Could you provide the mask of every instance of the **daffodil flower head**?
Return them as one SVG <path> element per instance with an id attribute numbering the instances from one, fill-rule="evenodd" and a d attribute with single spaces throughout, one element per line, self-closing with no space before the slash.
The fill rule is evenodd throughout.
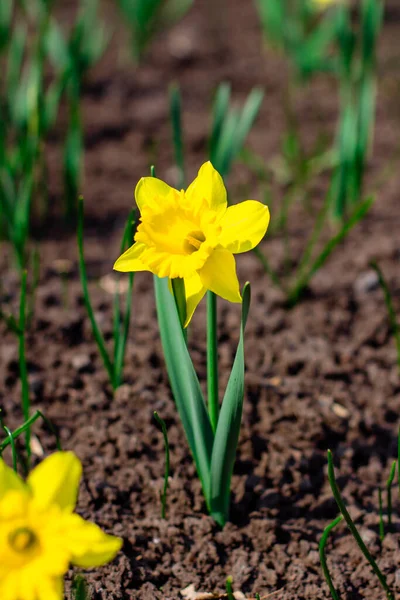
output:
<path id="1" fill-rule="evenodd" d="M 208 289 L 230 302 L 241 302 L 234 254 L 248 251 L 255 247 L 265 235 L 269 222 L 269 209 L 262 203 L 250 200 L 228 207 L 226 190 L 222 178 L 208 161 L 200 169 L 197 177 L 186 191 L 175 190 L 159 179 L 151 177 L 142 178 L 136 187 L 135 196 L 141 215 L 141 220 L 134 239 L 135 243 L 116 261 L 114 268 L 121 272 L 149 271 L 160 277 L 184 279 L 186 298 L 186 327 L 190 321 L 195 309 Z"/>
<path id="2" fill-rule="evenodd" d="M 105 534 L 97 525 L 87 522 L 74 512 L 82 469 L 81 464 L 72 452 L 57 452 L 47 458 L 31 472 L 26 483 L 0 458 L 0 600 L 63 600 L 63 577 L 71 564 L 86 568 L 99 566 L 113 559 L 123 543 L 119 538 Z"/>

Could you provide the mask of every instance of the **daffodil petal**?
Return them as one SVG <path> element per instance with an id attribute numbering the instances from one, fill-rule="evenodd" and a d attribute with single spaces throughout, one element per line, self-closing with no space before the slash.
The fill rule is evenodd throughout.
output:
<path id="1" fill-rule="evenodd" d="M 260 202 L 252 200 L 249 200 L 229 207 L 222 218 L 220 223 L 222 230 L 219 239 L 219 243 L 225 248 L 234 254 L 248 251 L 257 246 L 264 236 L 267 230 L 270 218 L 269 208 Z"/>
<path id="2" fill-rule="evenodd" d="M 232 253 L 221 247 L 214 250 L 199 273 L 202 282 L 204 287 L 214 292 L 214 293 L 231 302 L 241 302 L 241 297 L 239 289 L 239 284 L 236 272 L 236 267 L 235 260 Z"/>
<path id="3" fill-rule="evenodd" d="M 153 177 L 144 177 L 139 180 L 135 190 L 135 199 L 138 207 L 141 212 L 145 206 L 166 197 L 172 193 L 176 193 L 176 191 L 160 179 Z"/>
<path id="4" fill-rule="evenodd" d="M 37 591 L 37 596 L 38 600 L 61 600 L 65 597 L 63 593 L 64 589 L 63 578 L 46 577 L 48 578 L 42 578 L 38 584 Z"/>
<path id="5" fill-rule="evenodd" d="M 71 561 L 74 565 L 84 568 L 89 568 L 98 567 L 105 564 L 113 559 L 122 547 L 123 539 L 104 533 L 96 524 L 86 521 L 76 514 L 73 514 L 68 517 L 63 524 L 65 528 L 64 542 L 70 551 Z"/>
<path id="6" fill-rule="evenodd" d="M 8 466 L 3 459 L 0 458 L 0 497 L 3 497 L 6 493 L 10 491 L 27 492 L 27 487 L 23 480 L 15 473 L 13 469 Z"/>
<path id="7" fill-rule="evenodd" d="M 80 479 L 82 472 L 82 467 L 80 461 L 73 452 L 56 452 L 48 457 L 37 466 L 30 474 L 27 480 L 28 485 L 32 491 L 36 508 L 45 509 L 55 503 L 62 509 L 73 509 L 76 504 Z"/>
<path id="8" fill-rule="evenodd" d="M 199 208 L 203 205 L 204 199 L 208 204 L 210 209 L 216 211 L 220 217 L 225 212 L 227 205 L 227 192 L 222 177 L 208 160 L 200 169 L 197 177 L 190 185 L 186 191 L 185 195 L 189 202 L 193 205 L 194 209 Z"/>
<path id="9" fill-rule="evenodd" d="M 187 327 L 191 320 L 195 310 L 207 291 L 202 282 L 200 277 L 197 273 L 192 276 L 184 279 L 185 286 L 186 304 L 186 319 L 184 327 Z"/>
<path id="10" fill-rule="evenodd" d="M 130 272 L 143 271 L 148 270 L 148 267 L 139 259 L 145 249 L 145 244 L 137 242 L 123 253 L 117 260 L 114 265 L 114 270 L 122 272 Z"/>

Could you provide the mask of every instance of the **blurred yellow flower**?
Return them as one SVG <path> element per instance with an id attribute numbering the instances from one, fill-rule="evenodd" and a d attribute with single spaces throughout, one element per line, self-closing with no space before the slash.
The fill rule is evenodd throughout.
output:
<path id="1" fill-rule="evenodd" d="M 116 261 L 114 268 L 121 272 L 148 271 L 160 277 L 184 279 L 187 306 L 185 327 L 189 323 L 195 309 L 208 289 L 230 302 L 241 302 L 234 254 L 248 251 L 255 247 L 265 235 L 269 222 L 269 208 L 259 202 L 250 200 L 228 207 L 226 190 L 222 178 L 208 161 L 200 169 L 197 177 L 186 191 L 176 191 L 158 178 L 146 177 L 140 180 L 135 191 L 135 198 L 141 213 L 141 222 L 136 232 L 134 245 Z"/>
<path id="2" fill-rule="evenodd" d="M 337 4 L 343 3 L 347 0 L 312 0 L 312 3 L 322 10 L 329 7 L 329 6 Z"/>
<path id="3" fill-rule="evenodd" d="M 76 503 L 82 468 L 80 462 L 72 452 L 57 452 L 47 458 L 31 472 L 26 483 L 0 458 L 0 600 L 63 600 L 63 577 L 71 563 L 84 568 L 99 566 L 113 559 L 123 543 L 120 539 L 103 533 L 97 525 L 87 522 L 78 515 L 73 513 Z"/>

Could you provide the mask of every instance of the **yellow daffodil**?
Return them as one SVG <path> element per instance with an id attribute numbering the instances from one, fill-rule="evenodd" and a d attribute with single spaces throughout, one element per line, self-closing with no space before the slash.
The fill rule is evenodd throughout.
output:
<path id="1" fill-rule="evenodd" d="M 250 200 L 228 207 L 226 190 L 222 178 L 208 161 L 200 169 L 197 177 L 186 191 L 177 191 L 159 179 L 150 177 L 141 178 L 136 188 L 135 196 L 141 215 L 141 220 L 134 239 L 136 243 L 116 261 L 114 268 L 121 272 L 149 271 L 159 277 L 180 278 L 184 280 L 187 307 L 185 327 L 189 323 L 195 309 L 208 289 L 230 302 L 241 302 L 234 254 L 248 251 L 255 247 L 265 235 L 269 221 L 269 209 L 262 203 Z"/>
<path id="2" fill-rule="evenodd" d="M 0 458 L 0 600 L 63 600 L 63 577 L 71 563 L 84 568 L 99 566 L 113 559 L 120 548 L 122 543 L 120 539 L 103 533 L 97 525 L 86 521 L 73 512 L 75 508 L 82 468 L 76 456 L 70 452 L 57 452 L 47 458 L 31 472 L 26 483 Z"/>

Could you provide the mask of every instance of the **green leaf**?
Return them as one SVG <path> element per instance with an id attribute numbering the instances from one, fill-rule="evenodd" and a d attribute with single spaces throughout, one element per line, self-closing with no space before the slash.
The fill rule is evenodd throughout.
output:
<path id="1" fill-rule="evenodd" d="M 154 284 L 158 319 L 163 350 L 172 391 L 201 482 L 206 500 L 209 499 L 209 486 L 210 470 L 213 440 L 213 433 L 209 419 L 206 405 L 196 373 L 188 351 L 178 314 L 174 298 L 169 289 L 167 278 L 161 279 L 154 275 Z"/>
<path id="2" fill-rule="evenodd" d="M 231 90 L 229 83 L 221 83 L 218 88 L 216 94 L 213 107 L 213 118 L 209 149 L 210 159 L 216 169 L 216 156 L 220 138 L 226 117 L 229 109 L 229 105 Z"/>
<path id="3" fill-rule="evenodd" d="M 211 514 L 218 524 L 224 525 L 229 516 L 230 486 L 239 437 L 242 415 L 244 392 L 244 377 L 245 373 L 244 352 L 244 333 L 250 305 L 250 284 L 246 283 L 243 290 L 243 298 L 241 328 L 239 342 L 233 366 L 225 393 L 221 408 L 213 447 L 211 463 L 210 498 Z"/>

